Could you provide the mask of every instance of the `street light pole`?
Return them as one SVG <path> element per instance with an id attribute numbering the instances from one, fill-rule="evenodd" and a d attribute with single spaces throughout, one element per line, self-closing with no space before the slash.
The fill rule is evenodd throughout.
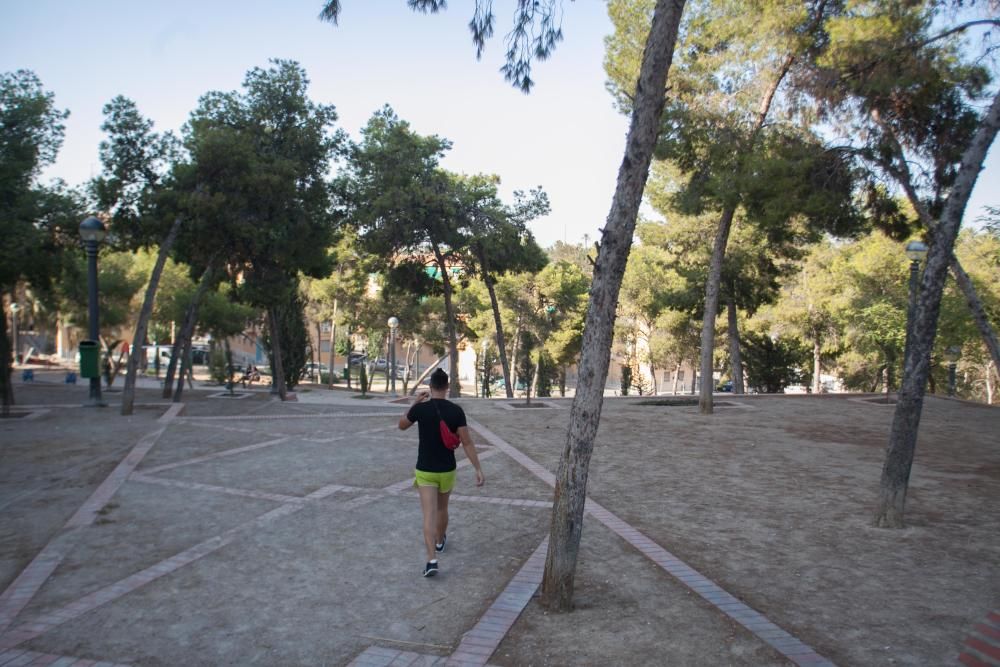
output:
<path id="1" fill-rule="evenodd" d="M 88 260 L 88 313 L 89 335 L 90 340 L 99 343 L 99 316 L 97 259 L 99 243 L 103 240 L 106 234 L 106 229 L 103 223 L 95 217 L 89 217 L 81 223 L 79 228 L 81 237 L 83 241 Z M 106 407 L 101 395 L 101 380 L 98 372 L 97 377 L 91 377 L 87 407 Z"/>
<path id="2" fill-rule="evenodd" d="M 393 398 L 397 397 L 396 388 L 396 352 L 395 348 L 396 334 L 399 324 L 399 319 L 393 316 L 388 319 L 387 323 L 390 329 L 390 358 L 388 362 L 390 370 L 391 395 Z"/>

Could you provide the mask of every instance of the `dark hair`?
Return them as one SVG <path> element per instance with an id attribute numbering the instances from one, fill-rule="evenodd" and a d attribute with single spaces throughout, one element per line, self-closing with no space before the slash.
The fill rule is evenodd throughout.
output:
<path id="1" fill-rule="evenodd" d="M 429 384 L 432 389 L 439 390 L 446 389 L 449 385 L 449 375 L 442 369 L 438 367 L 431 375 Z"/>

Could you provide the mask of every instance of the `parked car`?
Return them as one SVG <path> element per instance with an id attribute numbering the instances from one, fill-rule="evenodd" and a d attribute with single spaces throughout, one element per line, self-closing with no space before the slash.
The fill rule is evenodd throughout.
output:
<path id="1" fill-rule="evenodd" d="M 722 383 L 716 387 L 717 392 L 729 393 L 733 392 L 733 381 L 727 381 Z"/>

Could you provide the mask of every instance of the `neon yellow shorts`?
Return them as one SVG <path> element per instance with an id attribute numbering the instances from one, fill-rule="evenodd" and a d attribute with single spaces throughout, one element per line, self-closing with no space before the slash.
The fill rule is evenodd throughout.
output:
<path id="1" fill-rule="evenodd" d="M 415 477 L 413 486 L 418 487 L 433 486 L 438 488 L 439 493 L 448 493 L 454 488 L 456 480 L 456 470 L 452 470 L 447 472 L 428 472 L 414 469 Z"/>

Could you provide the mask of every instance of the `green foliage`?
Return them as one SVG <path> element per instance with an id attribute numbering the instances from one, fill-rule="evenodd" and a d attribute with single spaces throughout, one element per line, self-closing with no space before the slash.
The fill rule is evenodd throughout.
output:
<path id="1" fill-rule="evenodd" d="M 533 60 L 547 60 L 561 39 L 562 0 L 535 0 L 531 2 L 518 2 L 514 9 L 513 25 L 505 40 L 506 44 L 505 64 L 500 68 L 506 80 L 527 94 L 535 83 L 530 77 Z M 471 32 L 478 59 L 484 51 L 486 42 L 494 35 L 495 17 L 492 0 L 476 0 L 473 16 L 468 25 Z M 341 7 L 340 0 L 326 0 L 319 15 L 320 19 L 334 24 L 338 23 Z M 438 12 L 446 7 L 446 0 L 408 0 L 409 6 L 415 10 L 425 12 Z"/>
<path id="2" fill-rule="evenodd" d="M 172 174 L 178 194 L 174 205 L 189 221 L 179 247 L 196 264 L 206 264 L 214 258 L 238 268 L 244 282 L 240 288 L 244 299 L 263 308 L 284 303 L 298 274 L 322 277 L 328 275 L 332 262 L 327 250 L 333 242 L 337 219 L 333 216 L 329 188 L 325 179 L 331 160 L 343 137 L 332 129 L 337 116 L 332 106 L 314 103 L 306 94 L 309 82 L 303 69 L 292 61 L 273 60 L 271 67 L 250 69 L 244 80 L 242 91 L 210 92 L 202 97 L 184 131 L 184 143 L 191 161 L 177 165 Z"/>
<path id="3" fill-rule="evenodd" d="M 0 291 L 10 291 L 19 280 L 28 280 L 38 292 L 46 291 L 59 274 L 64 249 L 75 248 L 78 241 L 77 226 L 84 215 L 80 196 L 59 183 L 45 188 L 35 182 L 41 170 L 55 160 L 64 136 L 63 122 L 69 113 L 56 108 L 53 93 L 45 91 L 39 78 L 27 69 L 0 74 L 0 235 L 3 239 L 0 249 Z"/>
<path id="4" fill-rule="evenodd" d="M 309 339 L 303 314 L 303 305 L 299 297 L 293 296 L 287 304 L 273 307 L 272 311 L 275 315 L 281 342 L 282 365 L 286 387 L 293 388 L 300 382 L 309 358 Z M 269 327 L 264 327 L 262 339 L 267 352 L 272 374 L 276 367 Z"/>
<path id="5" fill-rule="evenodd" d="M 226 383 L 229 378 L 229 366 L 225 351 L 218 345 L 213 344 L 210 349 L 209 354 L 209 364 L 208 362 L 210 376 L 213 381 L 221 385 Z"/>
<path id="6" fill-rule="evenodd" d="M 753 332 L 744 332 L 743 342 L 744 348 L 744 364 L 750 387 L 761 393 L 781 393 L 786 386 L 803 381 L 801 369 L 808 364 L 809 352 L 795 337 L 775 338 Z"/>
<path id="7" fill-rule="evenodd" d="M 620 390 L 622 396 L 628 396 L 632 387 L 633 370 L 631 364 L 622 364 L 620 371 Z"/>
<path id="8" fill-rule="evenodd" d="M 134 311 L 133 301 L 140 293 L 145 277 L 135 270 L 133 254 L 126 252 L 115 252 L 106 250 L 98 257 L 98 294 L 100 315 L 101 336 L 110 336 L 128 322 Z M 69 258 L 63 267 L 63 274 L 56 291 L 59 309 L 72 324 L 87 330 L 88 304 L 87 258 L 81 254 L 74 258 Z"/>
<path id="9" fill-rule="evenodd" d="M 108 242 L 121 248 L 134 250 L 158 244 L 164 237 L 173 219 L 157 211 L 158 200 L 170 196 L 164 190 L 167 174 L 178 154 L 179 147 L 176 138 L 169 132 L 160 134 L 153 131 L 153 122 L 143 117 L 134 101 L 118 95 L 103 108 L 105 120 L 101 127 L 108 137 L 100 145 L 100 156 L 103 172 L 89 184 L 93 195 L 100 210 L 108 211 L 111 217 Z"/>

